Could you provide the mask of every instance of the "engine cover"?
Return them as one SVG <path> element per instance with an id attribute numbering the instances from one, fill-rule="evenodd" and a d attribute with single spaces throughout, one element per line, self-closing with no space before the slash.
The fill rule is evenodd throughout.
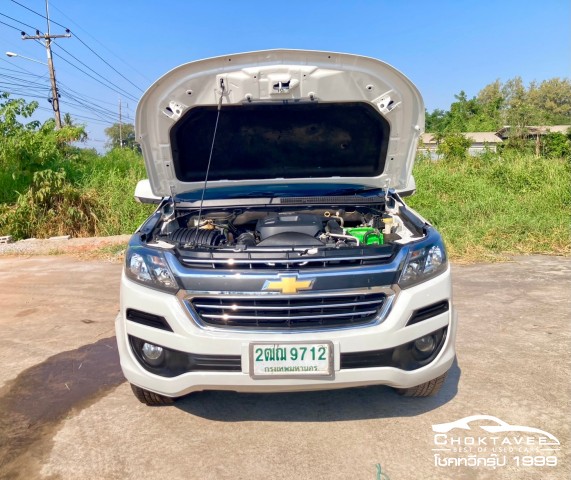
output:
<path id="1" fill-rule="evenodd" d="M 286 233 L 300 233 L 314 237 L 323 229 L 323 223 L 321 217 L 317 215 L 307 214 L 283 214 L 281 215 L 274 215 L 258 220 L 256 227 L 262 241 L 269 237 L 279 234 Z"/>

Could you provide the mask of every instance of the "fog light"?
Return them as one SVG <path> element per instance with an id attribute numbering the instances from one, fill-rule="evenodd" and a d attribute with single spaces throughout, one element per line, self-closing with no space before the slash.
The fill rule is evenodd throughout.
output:
<path id="1" fill-rule="evenodd" d="M 433 335 L 426 335 L 416 340 L 414 343 L 415 350 L 424 358 L 426 358 L 432 354 L 436 346 L 436 342 Z"/>
<path id="2" fill-rule="evenodd" d="M 144 342 L 141 350 L 143 355 L 143 359 L 151 366 L 156 366 L 160 365 L 163 361 L 164 357 L 164 351 L 162 347 L 149 343 Z"/>

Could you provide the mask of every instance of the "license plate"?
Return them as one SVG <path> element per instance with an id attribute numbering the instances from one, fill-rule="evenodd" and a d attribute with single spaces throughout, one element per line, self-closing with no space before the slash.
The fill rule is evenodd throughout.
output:
<path id="1" fill-rule="evenodd" d="M 253 378 L 270 377 L 331 377 L 333 373 L 333 346 L 331 342 L 323 342 L 319 343 L 256 343 L 250 344 L 250 374 Z"/>

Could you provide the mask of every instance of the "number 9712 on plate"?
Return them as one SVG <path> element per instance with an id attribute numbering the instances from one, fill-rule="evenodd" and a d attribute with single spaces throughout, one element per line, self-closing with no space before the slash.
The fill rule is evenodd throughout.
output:
<path id="1" fill-rule="evenodd" d="M 250 374 L 252 378 L 285 378 L 316 377 L 331 378 L 333 374 L 333 344 L 329 342 L 322 342 L 318 343 L 250 343 Z"/>

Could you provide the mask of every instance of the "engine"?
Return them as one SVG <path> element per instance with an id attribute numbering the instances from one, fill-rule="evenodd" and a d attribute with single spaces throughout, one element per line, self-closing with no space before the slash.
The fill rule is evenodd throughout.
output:
<path id="1" fill-rule="evenodd" d="M 319 209 L 292 211 L 245 210 L 239 211 L 207 211 L 198 216 L 196 212 L 170 212 L 169 216 L 165 216 L 155 239 L 172 244 L 180 248 L 199 247 L 249 249 L 255 248 L 276 249 L 327 247 L 350 247 L 377 246 L 398 241 L 405 237 L 415 236 L 405 226 L 399 216 L 367 207 L 354 208 L 352 211 Z"/>
<path id="2" fill-rule="evenodd" d="M 319 216 L 308 214 L 285 214 L 283 215 L 272 215 L 265 218 L 259 219 L 256 225 L 256 231 L 260 239 L 259 246 L 266 246 L 277 247 L 285 245 L 290 246 L 313 246 L 323 244 L 317 237 L 323 230 L 323 221 Z"/>

